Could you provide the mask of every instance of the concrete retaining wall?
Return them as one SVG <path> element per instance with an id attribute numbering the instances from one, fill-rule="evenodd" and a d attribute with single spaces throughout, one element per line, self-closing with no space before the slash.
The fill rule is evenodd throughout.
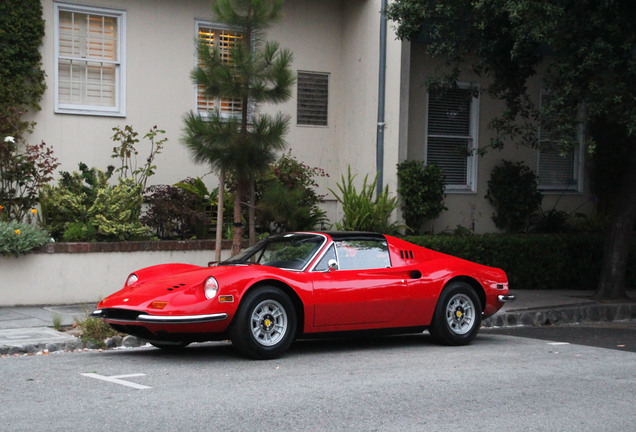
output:
<path id="1" fill-rule="evenodd" d="M 16 257 L 8 257 L 0 256 L 0 306 L 89 303 L 95 303 L 106 296 L 120 289 L 130 273 L 141 268 L 153 265 L 167 263 L 186 263 L 204 266 L 214 259 L 214 240 L 194 241 L 140 242 L 112 243 L 60 243 L 46 245 L 39 251 Z M 223 259 L 229 257 L 229 245 L 224 244 Z"/>

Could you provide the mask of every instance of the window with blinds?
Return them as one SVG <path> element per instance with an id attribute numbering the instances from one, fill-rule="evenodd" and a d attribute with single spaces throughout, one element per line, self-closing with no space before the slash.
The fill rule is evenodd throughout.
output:
<path id="1" fill-rule="evenodd" d="M 56 88 L 56 108 L 58 112 L 79 112 L 85 114 L 107 114 L 124 115 L 122 75 L 123 63 L 122 57 L 124 12 L 80 6 L 64 5 L 56 5 L 56 59 L 57 63 Z"/>
<path id="2" fill-rule="evenodd" d="M 549 127 L 543 126 L 539 128 L 538 138 L 539 140 L 537 163 L 538 181 L 538 187 L 543 190 L 564 191 L 575 191 L 579 189 L 578 171 L 579 150 L 579 146 L 568 151 L 564 152 L 558 147 L 550 132 Z M 545 102 L 550 94 L 541 92 L 541 105 Z"/>
<path id="3" fill-rule="evenodd" d="M 210 46 L 218 49 L 223 60 L 229 61 L 229 57 L 230 49 L 239 43 L 243 36 L 241 32 L 220 28 L 210 23 L 202 22 L 197 22 L 197 36 L 200 41 L 204 42 Z M 242 103 L 240 99 L 209 98 L 205 95 L 203 86 L 199 85 L 196 90 L 196 106 L 199 113 L 204 114 L 210 111 L 214 111 L 218 110 L 223 116 L 240 116 L 242 111 Z M 197 58 L 197 64 L 201 64 Z"/>
<path id="4" fill-rule="evenodd" d="M 297 74 L 297 125 L 322 126 L 328 126 L 328 94 L 329 74 L 325 73 L 307 72 L 299 72 Z"/>
<path id="5" fill-rule="evenodd" d="M 474 165 L 475 161 L 473 154 L 477 143 L 474 126 L 477 107 L 476 99 L 472 95 L 470 89 L 456 88 L 457 89 L 431 90 L 428 97 L 427 137 L 426 150 L 427 164 L 435 164 L 443 168 L 448 190 L 474 190 Z"/>

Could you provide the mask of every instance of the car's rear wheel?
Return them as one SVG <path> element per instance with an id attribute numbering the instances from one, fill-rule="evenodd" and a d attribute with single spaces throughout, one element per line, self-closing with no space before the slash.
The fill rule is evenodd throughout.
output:
<path id="1" fill-rule="evenodd" d="M 230 329 L 230 337 L 233 344 L 240 352 L 250 357 L 258 359 L 270 359 L 278 357 L 287 350 L 293 341 L 296 331 L 296 313 L 292 302 L 287 294 L 275 287 L 265 286 L 249 291 L 241 302 Z"/>
<path id="2" fill-rule="evenodd" d="M 475 291 L 471 286 L 464 282 L 458 281 L 451 283 L 444 288 L 438 300 L 429 331 L 433 338 L 440 343 L 447 345 L 464 345 L 469 343 L 474 339 L 478 332 L 481 325 L 481 316 L 482 314 L 481 303 Z"/>

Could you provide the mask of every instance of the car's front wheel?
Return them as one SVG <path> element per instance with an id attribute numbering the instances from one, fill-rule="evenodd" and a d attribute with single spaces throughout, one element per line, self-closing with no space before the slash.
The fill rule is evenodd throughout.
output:
<path id="1" fill-rule="evenodd" d="M 242 353 L 250 357 L 258 359 L 270 359 L 278 357 L 288 349 L 294 339 L 296 331 L 296 313 L 292 302 L 287 294 L 277 288 L 268 286 L 254 289 L 246 294 L 241 303 L 230 329 L 230 338 L 234 346 Z"/>
<path id="2" fill-rule="evenodd" d="M 464 282 L 457 281 L 450 284 L 444 288 L 438 300 L 429 331 L 433 338 L 440 343 L 447 345 L 464 345 L 470 343 L 476 335 L 481 325 L 481 303 L 475 291 L 471 286 Z"/>

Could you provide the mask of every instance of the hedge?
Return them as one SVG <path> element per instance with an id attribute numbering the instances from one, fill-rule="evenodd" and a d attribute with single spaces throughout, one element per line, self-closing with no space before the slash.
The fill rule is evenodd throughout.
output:
<path id="1" fill-rule="evenodd" d="M 498 235 L 489 234 L 468 236 L 409 236 L 404 239 L 427 248 L 483 264 L 503 269 L 507 274 L 511 289 L 523 289 L 546 290 L 556 289 L 593 290 L 597 288 L 601 268 L 604 237 L 599 234 L 542 234 Z M 628 263 L 627 286 L 636 286 L 636 237 L 633 241 Z"/>

